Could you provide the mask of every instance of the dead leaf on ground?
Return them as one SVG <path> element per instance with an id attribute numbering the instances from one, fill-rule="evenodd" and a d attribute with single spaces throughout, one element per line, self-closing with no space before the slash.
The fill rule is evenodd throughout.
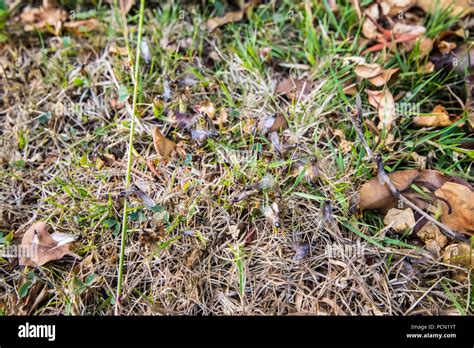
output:
<path id="1" fill-rule="evenodd" d="M 454 122 L 450 118 L 449 114 L 443 106 L 437 104 L 430 113 L 426 115 L 422 115 L 414 117 L 413 121 L 414 125 L 421 127 L 443 127 L 451 125 Z"/>
<path id="2" fill-rule="evenodd" d="M 450 53 L 452 51 L 457 47 L 456 43 L 452 42 L 444 41 L 440 41 L 438 44 L 438 48 L 443 55 L 446 54 Z"/>
<path id="3" fill-rule="evenodd" d="M 416 233 L 419 238 L 425 243 L 426 249 L 430 252 L 437 258 L 439 257 L 442 249 L 446 246 L 448 241 L 446 236 L 441 232 L 437 226 L 430 222 L 428 222 Z"/>
<path id="4" fill-rule="evenodd" d="M 444 262 L 452 265 L 459 266 L 467 268 L 472 268 L 474 265 L 474 252 L 469 244 L 465 243 L 460 243 L 458 244 L 453 244 L 446 247 L 443 257 Z"/>
<path id="5" fill-rule="evenodd" d="M 380 183 L 377 177 L 376 177 L 363 184 L 359 190 L 360 199 L 359 203 L 359 207 L 361 210 L 386 209 L 396 203 L 396 200 L 390 192 L 387 186 Z M 413 181 L 419 176 L 419 171 L 414 169 L 399 171 L 387 174 L 395 186 L 400 192 L 408 188 Z"/>
<path id="6" fill-rule="evenodd" d="M 20 265 L 29 266 L 41 266 L 51 261 L 58 260 L 67 255 L 80 259 L 82 258 L 69 250 L 69 244 L 76 239 L 74 236 L 60 233 L 57 232 L 52 234 L 48 232 L 49 226 L 43 222 L 37 222 L 28 229 L 23 236 L 21 243 L 21 247 L 32 252 L 31 258 L 22 257 L 18 260 Z"/>
<path id="7" fill-rule="evenodd" d="M 280 113 L 275 116 L 270 116 L 266 117 L 260 121 L 258 127 L 259 131 L 260 131 L 265 134 L 287 129 L 288 128 L 288 124 L 285 117 L 284 118 L 283 114 Z"/>
<path id="8" fill-rule="evenodd" d="M 206 114 L 212 120 L 214 119 L 216 111 L 216 109 L 214 105 L 211 101 L 206 101 L 198 105 L 195 105 L 194 108 L 197 112 L 200 112 Z"/>
<path id="9" fill-rule="evenodd" d="M 367 79 L 374 85 L 378 87 L 384 86 L 388 82 L 394 73 L 395 74 L 400 68 L 387 69 L 383 69 L 377 64 L 360 64 L 355 67 L 354 71 L 355 71 L 356 75 L 362 78 Z"/>
<path id="10" fill-rule="evenodd" d="M 245 12 L 244 10 L 239 10 L 241 11 L 236 11 L 228 12 L 222 17 L 215 17 L 208 20 L 207 19 L 206 25 L 209 30 L 212 31 L 221 26 L 228 23 L 241 21 L 243 19 Z"/>
<path id="11" fill-rule="evenodd" d="M 417 6 L 421 7 L 424 11 L 432 14 L 433 13 L 439 10 L 446 10 L 447 8 L 451 9 L 450 15 L 454 17 L 459 15 L 462 17 L 472 13 L 474 13 L 474 7 L 471 0 L 441 0 L 437 1 L 429 0 L 417 0 Z"/>
<path id="12" fill-rule="evenodd" d="M 160 155 L 165 159 L 168 159 L 175 150 L 177 145 L 172 141 L 166 138 L 161 132 L 159 128 L 154 128 L 153 131 L 153 142 L 156 152 Z"/>
<path id="13" fill-rule="evenodd" d="M 369 97 L 369 103 L 377 109 L 378 113 L 379 121 L 378 128 L 381 129 L 385 127 L 388 130 L 390 130 L 396 118 L 396 112 L 394 99 L 392 94 L 387 87 L 381 91 L 366 90 Z"/>
<path id="14" fill-rule="evenodd" d="M 41 30 L 50 27 L 54 28 L 54 34 L 58 35 L 61 29 L 63 22 L 65 22 L 67 18 L 67 14 L 65 10 L 58 8 L 48 6 L 48 7 L 43 6 L 39 8 L 34 8 L 27 6 L 20 15 L 20 21 L 25 24 L 24 29 L 26 31 L 32 31 L 36 29 Z"/>
<path id="15" fill-rule="evenodd" d="M 313 85 L 311 81 L 299 79 L 294 79 L 290 77 L 283 80 L 283 81 L 279 82 L 276 88 L 275 93 L 278 95 L 284 95 L 290 99 L 295 99 L 301 96 L 305 97 L 304 96 L 308 95 L 311 91 Z"/>
<path id="16" fill-rule="evenodd" d="M 386 226 L 390 226 L 394 230 L 399 233 L 403 233 L 410 229 L 410 230 L 414 227 L 416 222 L 415 219 L 414 214 L 411 208 L 408 208 L 404 210 L 393 208 L 389 209 L 383 221 Z"/>
<path id="17" fill-rule="evenodd" d="M 442 208 L 441 222 L 455 231 L 471 235 L 474 235 L 474 193 L 471 188 L 467 187 L 467 186 L 452 182 L 447 182 L 435 192 L 436 196 L 446 199 L 450 203 L 452 210 L 451 214 L 449 214 L 449 206 L 441 200 Z"/>

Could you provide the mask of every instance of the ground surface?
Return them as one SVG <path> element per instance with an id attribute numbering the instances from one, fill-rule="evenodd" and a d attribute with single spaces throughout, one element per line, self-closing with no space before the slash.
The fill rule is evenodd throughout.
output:
<path id="1" fill-rule="evenodd" d="M 58 36 L 42 31 L 24 31 L 22 23 L 10 18 L 0 58 L 2 65 L 0 127 L 0 227 L 5 243 L 17 240 L 34 221 L 43 220 L 55 231 L 73 233 L 81 237 L 71 248 L 83 258 L 79 261 L 68 256 L 39 268 L 24 267 L 0 258 L 0 311 L 5 314 L 113 314 L 124 198 L 130 199 L 124 270 L 123 314 L 251 314 L 282 315 L 300 313 L 327 314 L 471 314 L 471 276 L 456 278 L 451 267 L 437 259 L 412 263 L 406 255 L 424 249 L 416 237 L 398 235 L 383 226 L 383 217 L 374 212 L 348 213 L 359 186 L 376 175 L 376 168 L 367 158 L 350 121 L 346 108 L 355 106 L 354 96 L 343 94 L 341 85 L 354 79 L 353 63 L 345 64 L 344 57 L 362 56 L 360 21 L 351 5 L 340 5 L 336 15 L 326 6 L 314 3 L 310 14 L 303 4 L 285 0 L 260 4 L 247 13 L 242 21 L 226 24 L 211 32 L 205 26 L 208 19 L 238 8 L 217 1 L 212 4 L 176 4 L 150 5 L 145 11 L 144 36 L 150 49 L 151 61 L 140 65 L 141 84 L 133 149 L 132 181 L 155 202 L 150 208 L 136 194 L 124 195 L 133 85 L 123 23 L 109 5 L 64 7 L 85 17 L 95 17 L 101 22 L 100 28 L 82 33 L 63 32 Z M 469 137 L 467 129 L 449 126 L 437 129 L 414 128 L 409 118 L 397 120 L 390 142 L 375 136 L 369 126 L 365 130 L 366 138 L 382 155 L 388 171 L 424 166 L 469 180 L 470 158 L 460 145 Z M 408 90 L 412 100 L 428 111 L 441 102 L 456 114 L 456 99 L 447 92 L 446 85 L 456 88 L 462 78 L 449 74 L 419 74 L 421 63 L 413 54 L 401 53 L 392 56 L 385 65 L 401 67 L 399 77 L 388 83 L 394 96 Z M 215 126 L 218 136 L 200 141 L 169 121 L 170 109 L 193 114 L 203 105 L 216 107 Z M 292 99 L 274 93 L 278 82 L 290 76 L 312 82 L 311 92 Z M 167 161 L 157 154 L 151 138 L 154 126 L 180 147 Z M 433 38 L 452 24 L 450 16 L 426 17 L 427 32 Z M 289 128 L 270 134 L 261 126 L 262 120 L 277 113 L 285 116 Z M 129 47 L 134 58 L 138 17 L 137 7 L 127 15 Z M 376 112 L 367 101 L 368 81 L 358 81 L 366 118 L 376 121 Z M 292 168 L 300 161 L 317 164 L 318 178 L 295 174 Z M 193 127 L 206 131 L 210 127 L 202 117 Z M 257 184 L 263 185 L 241 200 L 236 199 Z M 371 61 L 383 60 L 381 52 L 367 54 Z M 325 203 L 335 220 L 322 213 Z M 156 168 L 154 174 L 147 161 Z"/>

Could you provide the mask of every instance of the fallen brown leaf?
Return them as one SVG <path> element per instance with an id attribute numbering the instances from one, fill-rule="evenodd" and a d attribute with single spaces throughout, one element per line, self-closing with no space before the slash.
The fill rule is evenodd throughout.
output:
<path id="1" fill-rule="evenodd" d="M 377 177 L 376 177 L 363 184 L 359 190 L 360 201 L 359 202 L 359 208 L 362 210 L 368 210 L 377 209 L 386 210 L 396 204 L 396 199 L 390 192 L 387 186 L 380 183 Z M 400 192 L 408 188 L 411 184 L 419 175 L 419 171 L 414 169 L 398 171 L 388 174 L 388 175 L 395 186 Z"/>
<path id="2" fill-rule="evenodd" d="M 54 34 L 58 35 L 61 29 L 63 22 L 65 22 L 67 18 L 67 14 L 65 10 L 49 6 L 47 7 L 43 6 L 39 8 L 34 8 L 27 6 L 20 15 L 20 21 L 25 24 L 24 29 L 26 31 L 31 31 L 37 29 L 41 30 L 50 27 L 54 28 Z"/>
<path id="3" fill-rule="evenodd" d="M 467 186 L 452 182 L 447 182 L 435 192 L 436 196 L 446 199 L 450 203 L 452 210 L 451 214 L 449 214 L 449 206 L 441 200 L 442 208 L 441 222 L 455 231 L 471 235 L 474 235 L 474 193 L 471 188 L 467 187 Z"/>
<path id="4" fill-rule="evenodd" d="M 408 208 L 404 210 L 396 209 L 397 208 L 392 208 L 388 210 L 388 211 L 383 221 L 386 226 L 390 226 L 394 230 L 399 233 L 403 233 L 409 229 L 411 230 L 415 225 L 416 221 L 415 220 L 414 214 L 411 208 Z"/>
<path id="5" fill-rule="evenodd" d="M 240 21 L 243 19 L 245 12 L 244 10 L 241 10 L 237 11 L 228 12 L 222 17 L 216 17 L 209 19 L 206 23 L 207 28 L 211 31 L 212 31 L 221 26 L 228 23 Z"/>
<path id="6" fill-rule="evenodd" d="M 440 41 L 438 44 L 438 48 L 440 51 L 442 55 L 447 54 L 454 50 L 457 46 L 456 43 L 445 41 Z"/>
<path id="7" fill-rule="evenodd" d="M 379 129 L 385 128 L 388 130 L 390 130 L 396 118 L 396 112 L 394 99 L 392 94 L 387 87 L 381 91 L 366 90 L 369 97 L 369 103 L 376 108 L 378 112 L 378 116 L 380 121 L 378 125 Z"/>
<path id="8" fill-rule="evenodd" d="M 442 233 L 437 226 L 430 222 L 424 225 L 416 234 L 425 244 L 427 250 L 431 252 L 437 259 L 440 255 L 441 250 L 445 247 L 448 241 L 446 236 Z"/>
<path id="9" fill-rule="evenodd" d="M 449 7 L 451 10 L 450 16 L 454 16 L 459 16 L 458 15 L 462 17 L 472 13 L 474 13 L 474 7 L 471 0 L 441 0 L 437 1 L 429 0 L 417 0 L 416 4 L 420 7 L 426 12 L 432 13 L 438 10 L 445 10 Z"/>
<path id="10" fill-rule="evenodd" d="M 450 118 L 448 113 L 444 107 L 440 105 L 436 105 L 433 109 L 430 114 L 426 115 L 418 116 L 414 117 L 413 121 L 414 125 L 421 127 L 443 127 L 451 125 L 454 122 Z"/>
<path id="11" fill-rule="evenodd" d="M 275 116 L 270 116 L 266 117 L 260 121 L 258 125 L 258 128 L 263 134 L 275 132 L 282 130 L 284 130 L 288 128 L 288 124 L 285 117 L 284 118 L 283 114 L 280 113 Z"/>
<path id="12" fill-rule="evenodd" d="M 75 239 L 68 235 L 61 234 L 55 235 L 48 232 L 49 226 L 43 222 L 37 222 L 28 229 L 23 236 L 21 243 L 21 247 L 32 252 L 30 256 L 32 258 L 22 257 L 19 260 L 19 264 L 26 266 L 34 266 L 39 267 L 51 261 L 58 260 L 67 255 L 80 259 L 81 257 L 69 250 L 69 243 Z"/>
<path id="13" fill-rule="evenodd" d="M 279 82 L 276 88 L 275 93 L 278 95 L 282 94 L 293 100 L 300 97 L 300 95 L 305 96 L 310 93 L 313 85 L 311 81 L 304 80 L 298 79 L 294 79 L 290 77 L 283 80 L 283 81 Z"/>
<path id="14" fill-rule="evenodd" d="M 153 142 L 156 152 L 165 159 L 168 159 L 175 150 L 177 145 L 172 141 L 166 138 L 161 132 L 159 128 L 154 128 L 153 131 Z"/>

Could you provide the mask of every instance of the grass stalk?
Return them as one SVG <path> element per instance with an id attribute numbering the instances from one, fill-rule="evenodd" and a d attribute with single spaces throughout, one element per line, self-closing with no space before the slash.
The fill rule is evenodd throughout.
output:
<path id="1" fill-rule="evenodd" d="M 135 116 L 137 108 L 137 104 L 139 85 L 139 78 L 140 50 L 142 35 L 145 0 L 140 0 L 139 20 L 139 24 L 137 38 L 136 54 L 134 72 L 134 85 L 132 110 L 130 128 L 129 137 L 128 156 L 125 188 L 129 189 L 131 182 L 132 159 L 135 123 Z M 128 201 L 126 197 L 124 201 L 121 234 L 120 255 L 118 271 L 118 277 L 114 315 L 120 315 L 120 303 L 123 286 L 123 276 L 124 254 L 127 229 L 127 219 Z"/>

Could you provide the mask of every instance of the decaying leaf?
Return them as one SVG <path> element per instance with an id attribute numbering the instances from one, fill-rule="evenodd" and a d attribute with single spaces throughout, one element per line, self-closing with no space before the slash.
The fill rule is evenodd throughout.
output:
<path id="1" fill-rule="evenodd" d="M 430 222 L 424 225 L 416 234 L 426 245 L 426 249 L 430 252 L 437 258 L 439 257 L 442 249 L 447 245 L 448 241 L 446 236 L 441 232 L 437 226 Z"/>
<path id="2" fill-rule="evenodd" d="M 153 131 L 153 142 L 156 152 L 164 158 L 164 159 L 168 159 L 175 150 L 177 145 L 172 141 L 166 138 L 161 132 L 159 128 L 154 128 Z"/>
<path id="3" fill-rule="evenodd" d="M 20 265 L 29 266 L 34 266 L 38 267 L 43 265 L 50 261 L 58 260 L 67 255 L 80 259 L 81 257 L 69 250 L 69 244 L 76 239 L 74 236 L 58 232 L 51 234 L 48 231 L 49 228 L 47 224 L 43 222 L 37 222 L 30 227 L 25 233 L 21 242 L 21 247 L 25 250 L 31 251 L 31 258 L 27 257 L 22 257 L 18 260 Z"/>
<path id="4" fill-rule="evenodd" d="M 444 262 L 450 264 L 467 268 L 472 268 L 474 265 L 474 252 L 469 244 L 465 243 L 461 243 L 457 244 L 452 244 L 446 247 L 443 257 Z"/>
<path id="5" fill-rule="evenodd" d="M 403 233 L 413 228 L 416 222 L 415 219 L 414 214 L 411 208 L 408 208 L 404 210 L 393 208 L 389 210 L 384 218 L 384 224 L 391 227 L 394 230 L 399 233 Z"/>
<path id="6" fill-rule="evenodd" d="M 422 115 L 414 117 L 413 121 L 414 125 L 422 127 L 443 127 L 451 125 L 454 122 L 450 118 L 449 114 L 443 106 L 437 104 L 430 113 L 426 115 Z"/>
<path id="7" fill-rule="evenodd" d="M 396 112 L 394 99 L 392 93 L 386 88 L 381 91 L 366 90 L 369 97 L 369 103 L 376 108 L 378 112 L 378 116 L 380 121 L 378 125 L 378 129 L 386 128 L 388 131 L 392 126 L 396 118 Z"/>
<path id="8" fill-rule="evenodd" d="M 435 192 L 436 196 L 446 199 L 450 204 L 452 211 L 450 215 L 448 205 L 442 201 L 441 202 L 443 208 L 441 218 L 441 222 L 455 231 L 471 235 L 474 235 L 474 192 L 470 187 L 452 182 L 447 182 Z"/>
<path id="9" fill-rule="evenodd" d="M 275 92 L 278 95 L 284 95 L 290 99 L 295 99 L 300 97 L 300 96 L 304 97 L 310 93 L 313 86 L 312 82 L 307 80 L 287 78 L 282 81 L 278 83 Z"/>

